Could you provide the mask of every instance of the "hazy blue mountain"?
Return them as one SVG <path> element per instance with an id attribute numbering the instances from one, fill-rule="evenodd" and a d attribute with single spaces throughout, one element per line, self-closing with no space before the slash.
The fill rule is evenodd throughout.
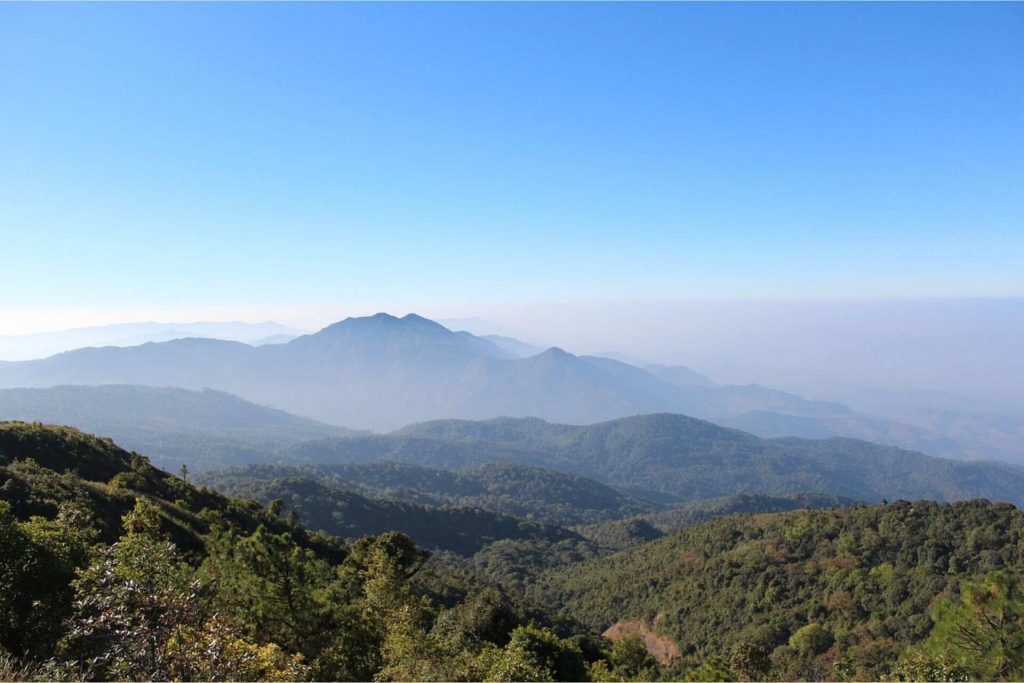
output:
<path id="1" fill-rule="evenodd" d="M 63 387 L 0 389 L 0 420 L 18 420 L 68 425 L 114 439 L 123 446 L 149 455 L 157 465 L 176 470 L 184 462 L 193 470 L 225 467 L 246 462 L 273 460 L 281 448 L 306 440 L 355 434 L 352 430 L 325 424 L 248 402 L 226 393 L 212 390 L 193 391 L 176 388 L 121 385 Z"/>
<path id="2" fill-rule="evenodd" d="M 302 331 L 274 322 L 255 323 L 237 322 L 213 322 L 169 323 L 141 322 L 71 329 L 65 331 L 19 335 L 0 335 L 0 360 L 23 360 L 44 358 L 62 352 L 85 347 L 119 346 L 123 347 L 190 337 L 201 337 L 244 342 L 253 345 L 284 342 L 301 335 Z"/>
<path id="3" fill-rule="evenodd" d="M 790 495 L 809 491 L 867 501 L 901 498 L 952 500 L 980 497 L 1024 503 L 1024 469 L 996 463 L 955 461 L 846 438 L 815 440 L 792 438 L 766 439 L 682 415 L 656 414 L 619 419 L 587 426 L 553 424 L 537 419 L 506 418 L 483 421 L 442 420 L 406 427 L 390 436 L 322 440 L 297 446 L 290 451 L 294 457 L 323 462 L 368 462 L 391 460 L 452 469 L 502 460 L 550 468 L 587 477 L 654 502 L 685 502 L 743 493 Z"/>
<path id="4" fill-rule="evenodd" d="M 281 344 L 286 343 L 296 338 L 301 335 L 295 334 L 283 334 L 276 334 L 254 340 L 248 343 L 250 343 L 255 346 L 259 346 L 271 344 Z"/>
<path id="5" fill-rule="evenodd" d="M 623 363 L 637 367 L 643 368 L 647 366 L 648 362 L 642 359 L 632 355 L 618 351 L 610 350 L 605 350 L 586 354 L 586 355 L 614 360 Z"/>
<path id="6" fill-rule="evenodd" d="M 946 438 L 955 444 L 959 455 L 972 458 L 997 458 L 1024 465 L 1024 412 L 993 412 L 957 411 L 934 408 L 923 408 L 901 414 L 901 418 L 910 424 Z"/>
<path id="7" fill-rule="evenodd" d="M 809 417 L 761 411 L 750 411 L 735 416 L 716 418 L 717 423 L 766 437 L 796 436 L 807 438 L 824 438 L 836 436 L 852 437 L 883 444 L 898 445 L 912 444 L 919 450 L 941 456 L 954 457 L 960 452 L 960 446 L 952 439 L 942 437 L 935 433 L 912 425 L 884 420 L 854 413 Z"/>
<path id="8" fill-rule="evenodd" d="M 139 384 L 196 389 L 210 387 L 311 418 L 348 427 L 388 430 L 410 423 L 439 418 L 485 419 L 499 416 L 538 417 L 562 423 L 586 424 L 625 416 L 659 412 L 681 413 L 747 429 L 762 435 L 837 436 L 860 438 L 945 456 L 1013 459 L 1016 430 L 1001 432 L 992 427 L 966 426 L 957 433 L 942 432 L 942 420 L 932 420 L 931 426 L 912 425 L 862 414 L 840 403 L 813 400 L 758 385 L 714 385 L 707 377 L 681 366 L 642 368 L 605 357 L 572 355 L 556 347 L 521 358 L 527 349 L 502 339 L 489 339 L 451 330 L 412 313 L 402 318 L 380 314 L 362 318 L 351 318 L 287 342 L 256 347 L 238 342 L 193 338 L 122 348 L 86 348 L 34 361 L 0 363 L 0 387 L 41 387 L 64 384 Z"/>
<path id="9" fill-rule="evenodd" d="M 679 386 L 702 386 L 709 387 L 716 385 L 709 377 L 684 366 L 647 365 L 643 368 L 655 376 L 664 381 Z"/>
<path id="10" fill-rule="evenodd" d="M 524 358 L 538 354 L 544 351 L 543 347 L 538 346 L 524 342 L 514 338 L 500 335 L 482 335 L 482 338 L 489 341 L 508 353 L 510 357 L 517 358 Z"/>
<path id="11" fill-rule="evenodd" d="M 752 411 L 733 416 L 714 418 L 715 423 L 750 432 L 763 437 L 795 436 L 807 438 L 851 437 L 873 442 L 918 450 L 936 456 L 970 460 L 1000 460 L 1016 464 L 1024 464 L 1024 418 L 1008 415 L 984 415 L 935 410 L 923 410 L 901 422 L 857 414 L 809 417 L 761 411 Z"/>
<path id="12" fill-rule="evenodd" d="M 365 318 L 352 318 L 283 344 L 254 347 L 242 343 L 193 338 L 127 348 L 91 348 L 64 353 L 47 359 L 0 364 L 0 385 L 9 387 L 116 383 L 215 388 L 306 416 L 348 426 L 385 429 L 440 416 L 484 418 L 502 415 L 541 415 L 554 420 L 581 423 L 618 416 L 686 407 L 680 390 L 635 367 L 605 359 L 578 357 L 555 348 L 527 358 L 515 359 L 492 342 L 464 332 L 454 332 L 414 314 L 399 318 L 383 314 Z"/>

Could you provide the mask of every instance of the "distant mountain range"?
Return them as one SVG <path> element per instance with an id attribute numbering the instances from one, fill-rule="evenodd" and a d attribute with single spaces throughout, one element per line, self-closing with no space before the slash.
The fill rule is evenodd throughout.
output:
<path id="1" fill-rule="evenodd" d="M 464 466 L 476 461 L 505 460 L 542 466 L 588 477 L 654 502 L 681 503 L 741 493 L 755 493 L 776 496 L 810 491 L 872 502 L 888 498 L 923 498 L 944 501 L 981 497 L 1024 504 L 1024 469 L 1015 466 L 984 462 L 960 462 L 846 438 L 812 440 L 793 438 L 766 439 L 681 415 L 659 414 L 624 418 L 587 426 L 559 425 L 535 419 L 499 419 L 484 421 L 443 420 L 410 426 L 387 438 L 390 444 L 377 443 L 365 451 L 360 444 L 373 437 L 309 442 L 295 446 L 296 453 L 309 460 L 325 462 L 407 460 L 406 454 L 416 453 L 418 464 L 443 467 Z M 436 444 L 431 448 L 424 447 L 424 441 Z"/>
<path id="2" fill-rule="evenodd" d="M 0 335 L 0 360 L 12 361 L 44 358 L 54 354 L 85 347 L 132 346 L 150 342 L 160 342 L 189 337 L 201 337 L 237 341 L 254 345 L 284 343 L 302 334 L 302 331 L 270 321 L 262 323 L 228 322 L 160 323 L 154 322 L 128 323 L 79 328 L 62 331 L 19 335 Z"/>
<path id="3" fill-rule="evenodd" d="M 864 414 L 839 403 L 807 400 L 792 394 L 754 385 L 717 385 L 709 378 L 685 367 L 638 366 L 604 357 L 574 355 L 556 347 L 542 351 L 511 338 L 456 332 L 414 314 L 399 318 L 382 313 L 371 317 L 348 319 L 286 343 L 260 346 L 206 338 L 189 338 L 122 348 L 85 348 L 38 360 L 0 363 L 0 387 L 119 384 L 213 388 L 323 422 L 359 429 L 390 430 L 407 424 L 439 418 L 486 419 L 500 416 L 537 417 L 561 423 L 584 424 L 633 415 L 661 412 L 683 413 L 767 436 L 848 436 L 944 456 L 978 459 L 993 458 L 1024 462 L 1017 436 L 1024 435 L 1024 421 L 1006 417 L 1010 424 L 996 425 L 964 414 L 913 425 Z"/>
<path id="4" fill-rule="evenodd" d="M 0 420 L 18 420 L 69 425 L 113 439 L 123 446 L 150 456 L 156 465 L 174 471 L 185 463 L 194 471 L 272 460 L 279 449 L 311 439 L 352 435 L 358 432 L 294 416 L 282 411 L 253 404 L 226 393 L 212 390 L 193 391 L 176 388 L 121 385 L 101 386 L 61 386 L 42 389 L 32 388 L 0 389 Z"/>

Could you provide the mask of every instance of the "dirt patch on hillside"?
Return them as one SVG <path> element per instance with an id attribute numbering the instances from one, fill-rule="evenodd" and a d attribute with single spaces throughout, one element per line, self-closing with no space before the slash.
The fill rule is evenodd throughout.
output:
<path id="1" fill-rule="evenodd" d="M 646 648 L 650 653 L 660 664 L 665 665 L 671 664 L 675 659 L 681 656 L 681 652 L 675 642 L 668 638 L 655 634 L 649 626 L 642 620 L 618 622 L 610 627 L 604 632 L 603 636 L 613 641 L 635 634 L 640 636 Z"/>

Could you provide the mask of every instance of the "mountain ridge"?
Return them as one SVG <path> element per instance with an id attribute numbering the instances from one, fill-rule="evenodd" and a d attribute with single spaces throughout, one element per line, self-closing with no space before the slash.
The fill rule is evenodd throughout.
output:
<path id="1" fill-rule="evenodd" d="M 384 431 L 435 418 L 485 419 L 503 415 L 517 417 L 536 416 L 561 423 L 586 424 L 632 415 L 671 411 L 744 427 L 763 435 L 832 435 L 857 437 L 938 455 L 985 457 L 987 442 L 995 455 L 1012 460 L 1010 432 L 963 427 L 954 435 L 943 437 L 928 429 L 865 415 L 839 403 L 810 400 L 758 385 L 718 385 L 686 368 L 651 366 L 646 369 L 604 357 L 574 355 L 555 345 L 529 357 L 506 350 L 492 340 L 452 330 L 412 312 L 400 318 L 382 312 L 373 316 L 348 318 L 285 343 L 255 347 L 239 342 L 192 338 L 134 346 L 79 349 L 40 360 L 0 363 L 0 387 L 41 387 L 64 384 L 121 384 L 172 385 L 192 389 L 211 387 L 326 423 Z"/>

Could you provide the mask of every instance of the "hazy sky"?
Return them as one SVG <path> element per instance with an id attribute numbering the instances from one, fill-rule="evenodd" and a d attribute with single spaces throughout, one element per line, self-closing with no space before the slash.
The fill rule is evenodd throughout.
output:
<path id="1" fill-rule="evenodd" d="M 492 313 L 509 303 L 630 300 L 1020 296 L 1024 287 L 1024 4 L 222 4 L 0 4 L 0 16 L 0 334 L 136 319 L 271 318 L 309 326 L 335 313 L 418 310 L 440 317 Z"/>

